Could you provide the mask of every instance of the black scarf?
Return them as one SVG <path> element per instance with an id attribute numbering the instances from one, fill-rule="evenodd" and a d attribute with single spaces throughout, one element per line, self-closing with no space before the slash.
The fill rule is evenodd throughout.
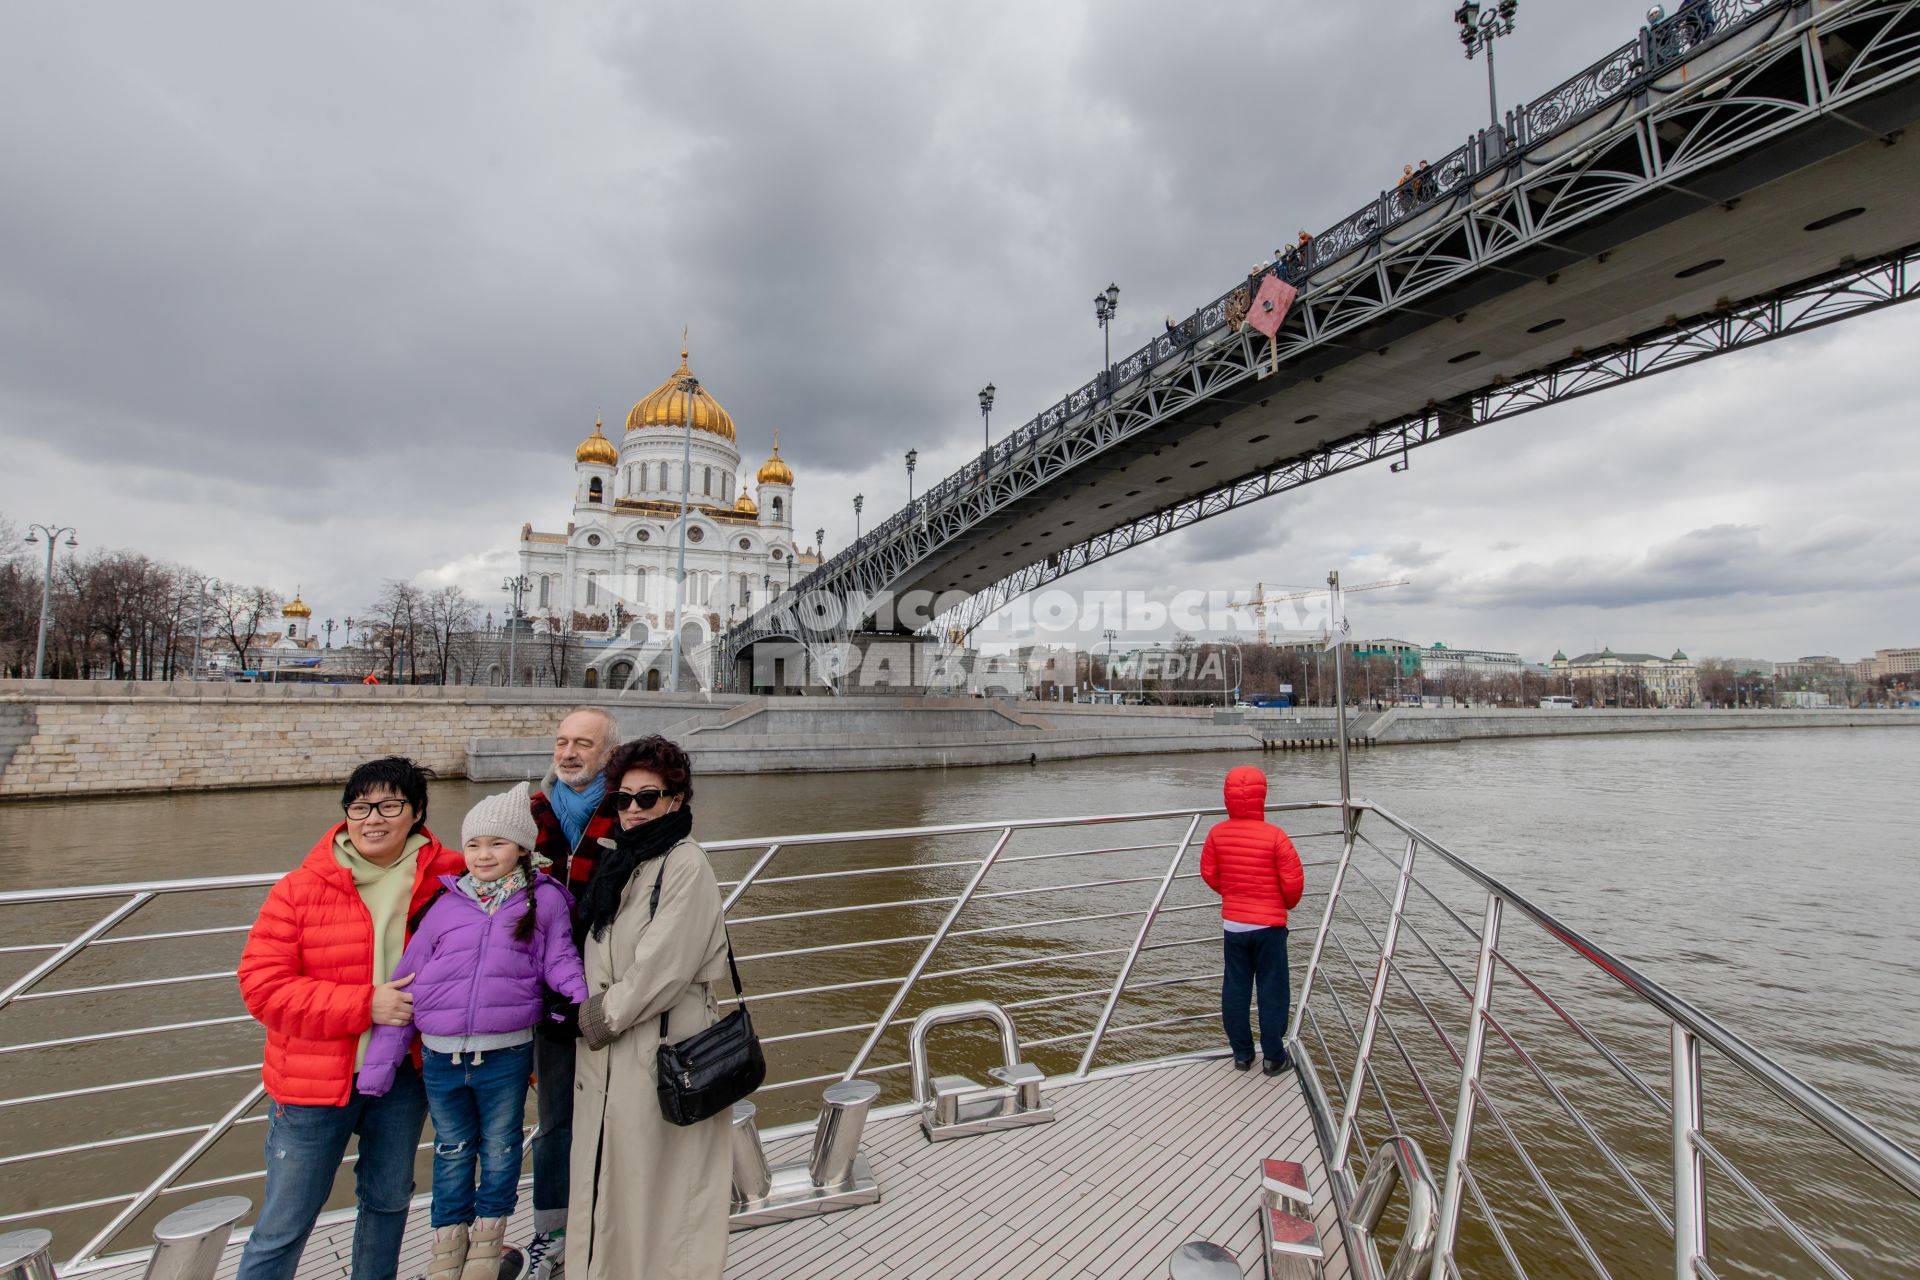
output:
<path id="1" fill-rule="evenodd" d="M 587 934 L 601 938 L 617 914 L 628 882 L 643 863 L 664 855 L 690 834 L 693 818 L 690 806 L 683 804 L 680 808 L 657 819 L 615 832 L 615 839 L 599 841 L 605 851 L 596 862 L 584 894 L 576 928 L 576 942 L 583 945 Z"/>

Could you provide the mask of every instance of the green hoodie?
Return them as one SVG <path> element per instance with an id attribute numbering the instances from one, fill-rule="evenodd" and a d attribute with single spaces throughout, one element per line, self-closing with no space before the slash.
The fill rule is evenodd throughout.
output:
<path id="1" fill-rule="evenodd" d="M 351 872 L 357 890 L 374 923 L 373 981 L 377 985 L 393 980 L 393 969 L 405 949 L 408 908 L 418 869 L 418 853 L 429 842 L 423 834 L 410 835 L 398 860 L 383 868 L 360 855 L 343 826 L 335 838 L 334 855 L 337 863 Z M 361 1033 L 355 1057 L 356 1072 L 363 1063 L 371 1035 L 371 1027 Z"/>

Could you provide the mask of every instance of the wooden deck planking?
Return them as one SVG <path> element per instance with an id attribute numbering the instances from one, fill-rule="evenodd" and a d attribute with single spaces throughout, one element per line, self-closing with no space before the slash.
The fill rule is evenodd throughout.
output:
<path id="1" fill-rule="evenodd" d="M 883 1190 L 880 1204 L 735 1234 L 729 1238 L 728 1280 L 973 1280 L 1070 1280 L 1080 1278 L 1159 1280 L 1174 1249 L 1189 1239 L 1212 1239 L 1237 1253 L 1251 1278 L 1264 1275 L 1258 1217 L 1259 1159 L 1276 1156 L 1302 1161 L 1316 1201 L 1313 1217 L 1327 1249 L 1326 1280 L 1347 1280 L 1348 1265 L 1310 1117 L 1296 1078 L 1235 1072 L 1224 1058 L 1181 1063 L 1049 1089 L 1056 1123 L 930 1144 L 913 1115 L 896 1116 L 870 1124 L 863 1147 Z M 316 1229 L 298 1269 L 297 1280 L 348 1280 L 352 1222 Z M 404 1279 L 423 1275 L 432 1238 L 423 1204 L 416 1204 L 398 1269 Z M 806 1158 L 812 1136 L 805 1133 L 767 1144 L 770 1163 Z M 531 1231 L 530 1198 L 523 1190 L 520 1208 L 509 1222 L 508 1241 L 520 1244 Z M 224 1257 L 215 1280 L 231 1280 L 238 1262 L 237 1246 Z M 107 1280 L 134 1280 L 133 1270 L 103 1274 Z"/>

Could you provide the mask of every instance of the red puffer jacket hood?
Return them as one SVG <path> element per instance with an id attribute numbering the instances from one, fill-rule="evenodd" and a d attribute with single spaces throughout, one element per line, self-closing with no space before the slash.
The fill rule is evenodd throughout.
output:
<path id="1" fill-rule="evenodd" d="M 1230 770 L 1226 776 L 1223 789 L 1225 806 L 1230 819 L 1263 820 L 1267 788 L 1267 777 L 1260 769 L 1250 766 L 1240 766 Z"/>
<path id="2" fill-rule="evenodd" d="M 344 1105 L 351 1097 L 359 1035 L 370 1027 L 373 980 L 373 921 L 353 883 L 352 874 L 335 860 L 334 843 L 341 824 L 326 831 L 301 864 L 273 887 L 251 930 L 238 967 L 239 988 L 247 1010 L 267 1028 L 262 1077 L 269 1095 L 285 1105 Z M 464 855 L 446 848 L 423 826 L 427 844 L 420 849 L 408 909 L 409 920 L 431 898 L 440 876 L 464 871 Z"/>
<path id="3" fill-rule="evenodd" d="M 1212 828 L 1207 835 L 1201 859 L 1201 873 L 1206 883 L 1222 896 L 1222 919 L 1249 925 L 1285 926 L 1289 910 L 1299 903 L 1305 882 L 1298 854 L 1283 829 L 1263 819 L 1268 779 L 1260 769 L 1245 765 L 1232 769 L 1224 781 L 1224 798 L 1229 817 Z"/>

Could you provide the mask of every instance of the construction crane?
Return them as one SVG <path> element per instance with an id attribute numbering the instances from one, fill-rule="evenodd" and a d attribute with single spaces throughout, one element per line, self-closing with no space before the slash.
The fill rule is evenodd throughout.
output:
<path id="1" fill-rule="evenodd" d="M 1266 595 L 1265 583 L 1257 583 L 1255 593 L 1245 604 L 1254 608 L 1259 642 L 1265 645 L 1273 644 L 1269 623 L 1269 606 L 1328 593 L 1328 588 L 1324 587 L 1290 592 L 1273 596 Z M 1378 581 L 1342 588 L 1342 595 L 1353 593 L 1406 585 L 1410 585 L 1410 579 Z"/>

